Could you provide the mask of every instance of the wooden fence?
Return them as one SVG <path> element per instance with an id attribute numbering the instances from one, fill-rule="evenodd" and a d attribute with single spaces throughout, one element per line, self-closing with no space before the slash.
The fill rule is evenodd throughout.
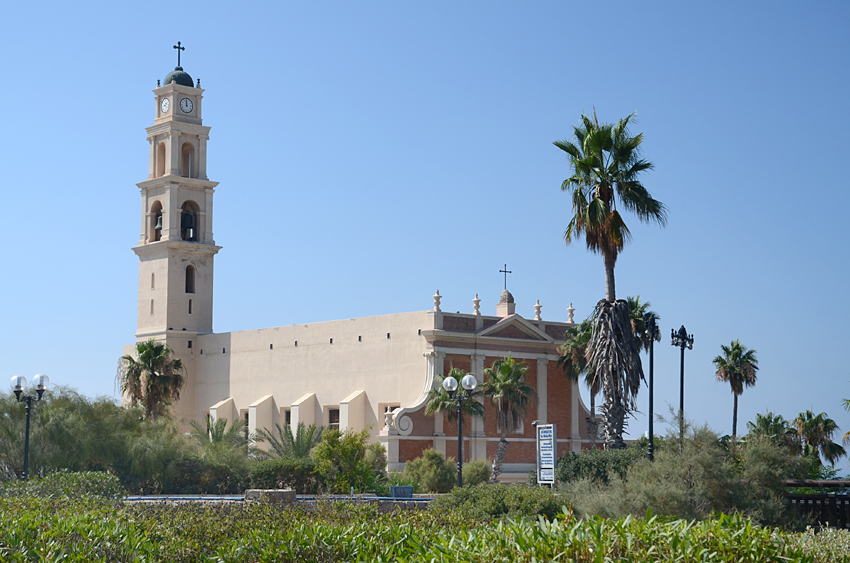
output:
<path id="1" fill-rule="evenodd" d="M 785 495 L 791 506 L 802 514 L 811 516 L 821 527 L 826 527 L 844 529 L 850 529 L 850 480 L 806 480 L 802 481 L 787 481 L 785 485 L 789 487 L 818 489 L 816 493 L 789 493 Z"/>

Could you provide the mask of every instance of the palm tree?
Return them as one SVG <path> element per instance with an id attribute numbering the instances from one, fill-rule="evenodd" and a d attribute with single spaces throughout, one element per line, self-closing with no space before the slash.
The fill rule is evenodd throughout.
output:
<path id="1" fill-rule="evenodd" d="M 652 306 L 650 302 L 641 303 L 639 294 L 637 297 L 627 297 L 627 302 L 629 306 L 629 313 L 632 329 L 636 342 L 639 351 L 648 350 L 650 345 L 650 338 L 646 333 L 646 327 L 652 317 L 656 322 L 661 318 L 658 314 L 648 308 Z"/>
<path id="2" fill-rule="evenodd" d="M 425 415 L 433 415 L 439 413 L 443 414 L 449 422 L 454 421 L 456 417 L 457 407 L 457 402 L 453 399 L 449 397 L 448 393 L 442 386 L 443 376 L 437 375 L 434 387 L 429 391 L 425 411 Z M 482 395 L 482 387 L 478 387 L 471 392 L 471 400 L 464 400 L 462 403 L 462 414 L 466 417 L 478 417 L 480 418 L 484 416 L 484 405 L 476 399 Z M 451 368 L 449 372 L 448 376 L 453 377 L 459 382 L 469 373 L 459 368 Z M 463 393 L 469 393 L 467 390 Z"/>
<path id="3" fill-rule="evenodd" d="M 127 355 L 121 357 L 116 378 L 120 386 L 121 393 L 129 398 L 133 405 L 142 404 L 145 409 L 145 416 L 156 421 L 160 413 L 164 411 L 171 402 L 179 399 L 180 391 L 185 383 L 184 370 L 181 359 L 172 357 L 173 351 L 163 343 L 152 339 L 146 342 L 139 342 L 135 344 L 137 359 Z"/>
<path id="4" fill-rule="evenodd" d="M 618 203 L 623 209 L 634 212 L 640 221 L 666 224 L 666 210 L 663 204 L 653 198 L 638 179 L 640 173 L 651 169 L 654 165 L 640 157 L 639 148 L 643 140 L 642 133 L 632 137 L 627 129 L 633 114 L 615 124 L 599 124 L 594 112 L 593 118 L 583 115 L 581 125 L 574 128 L 574 139 L 554 142 L 555 146 L 566 152 L 573 174 L 562 183 L 562 190 L 571 192 L 573 215 L 564 234 L 567 245 L 583 235 L 589 250 L 602 254 L 606 283 L 605 298 L 597 304 L 592 334 L 589 344 L 589 363 L 600 380 L 606 403 L 601 407 L 607 447 L 625 448 L 622 435 L 626 415 L 636 409 L 635 400 L 643 375 L 642 368 L 630 321 L 628 302 L 616 299 L 614 268 L 618 256 L 631 234 L 617 208 Z"/>
<path id="5" fill-rule="evenodd" d="M 795 427 L 803 442 L 803 455 L 815 457 L 819 462 L 821 456 L 832 465 L 846 454 L 846 450 L 840 445 L 833 442 L 832 437 L 838 426 L 836 422 L 823 413 L 816 415 L 810 409 L 799 414 L 793 422 Z"/>
<path id="6" fill-rule="evenodd" d="M 496 409 L 495 419 L 497 430 L 501 436 L 493 463 L 493 471 L 491 479 L 494 483 L 500 474 L 509 443 L 506 438 L 507 434 L 516 432 L 522 427 L 524 415 L 535 393 L 534 388 L 525 381 L 525 374 L 528 368 L 523 362 L 517 362 L 510 355 L 506 358 L 496 360 L 491 368 L 485 368 L 484 373 L 487 378 L 483 385 L 484 394 Z"/>
<path id="7" fill-rule="evenodd" d="M 850 446 L 850 430 L 843 435 L 842 443 L 846 446 Z M 845 410 L 850 411 L 850 399 L 843 399 L 843 406 Z"/>
<path id="8" fill-rule="evenodd" d="M 763 414 L 756 414 L 755 422 L 747 422 L 748 436 L 759 437 L 763 437 L 776 444 L 784 445 L 794 450 L 795 452 L 799 450 L 799 438 L 797 432 L 784 417 L 770 412 Z"/>
<path id="9" fill-rule="evenodd" d="M 276 424 L 276 432 L 274 433 L 264 428 L 258 431 L 258 440 L 264 440 L 270 444 L 269 456 L 280 458 L 309 458 L 313 448 L 320 443 L 324 427 L 313 424 L 306 426 L 303 422 L 299 422 L 294 435 L 289 424 L 282 425 Z"/>
<path id="10" fill-rule="evenodd" d="M 558 365 L 563 369 L 568 379 L 572 382 L 577 382 L 583 376 L 590 395 L 590 417 L 587 421 L 589 435 L 594 445 L 598 434 L 595 409 L 595 399 L 600 390 L 600 383 L 594 372 L 588 370 L 587 349 L 592 332 L 593 318 L 589 317 L 576 326 L 566 330 L 565 337 L 565 342 L 559 349 Z"/>
<path id="11" fill-rule="evenodd" d="M 721 345 L 722 355 L 715 356 L 713 363 L 717 369 L 716 373 L 717 381 L 729 383 L 734 397 L 733 404 L 733 415 L 732 432 L 733 442 L 736 437 L 738 404 L 738 398 L 743 392 L 745 387 L 751 387 L 755 385 L 757 379 L 758 363 L 755 349 L 748 349 L 741 344 L 739 340 L 733 340 L 729 346 Z"/>

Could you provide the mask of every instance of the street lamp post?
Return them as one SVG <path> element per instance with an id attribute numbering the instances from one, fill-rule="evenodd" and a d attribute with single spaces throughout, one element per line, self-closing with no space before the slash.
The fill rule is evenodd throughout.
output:
<path id="1" fill-rule="evenodd" d="M 692 349 L 694 340 L 693 334 L 689 336 L 683 324 L 677 332 L 671 329 L 671 345 L 680 347 L 681 352 L 680 367 L 680 400 L 679 415 L 680 437 L 680 453 L 683 449 L 684 427 L 684 354 L 685 348 Z"/>
<path id="2" fill-rule="evenodd" d="M 661 341 L 661 335 L 659 327 L 657 325 L 655 317 L 650 315 L 646 324 L 646 334 L 650 341 L 649 356 L 649 425 L 648 431 L 649 433 L 649 440 L 648 457 L 650 461 L 654 461 L 654 433 L 653 428 L 654 408 L 653 403 L 654 395 L 654 341 Z"/>
<path id="3" fill-rule="evenodd" d="M 444 388 L 448 393 L 449 397 L 457 403 L 458 452 L 457 473 L 457 486 L 462 488 L 463 484 L 462 477 L 463 455 L 463 426 L 462 409 L 463 401 L 472 398 L 472 392 L 477 386 L 477 380 L 475 376 L 471 374 L 467 374 L 462 378 L 461 385 L 465 391 L 458 392 L 458 382 L 454 377 L 449 376 L 444 379 L 442 384 Z"/>
<path id="4" fill-rule="evenodd" d="M 26 406 L 25 440 L 24 449 L 23 480 L 28 480 L 29 475 L 28 470 L 30 422 L 32 405 L 33 398 L 40 401 L 49 384 L 49 379 L 47 375 L 43 374 L 38 374 L 32 378 L 31 386 L 36 389 L 36 396 L 28 395 L 22 398 L 22 395 L 27 385 L 26 377 L 18 375 L 12 377 L 10 385 L 14 392 L 18 402 L 26 401 Z"/>

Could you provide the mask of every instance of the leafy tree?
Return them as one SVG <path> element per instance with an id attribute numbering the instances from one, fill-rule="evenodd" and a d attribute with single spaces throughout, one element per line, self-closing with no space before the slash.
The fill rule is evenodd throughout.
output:
<path id="1" fill-rule="evenodd" d="M 846 454 L 846 450 L 840 445 L 832 442 L 832 436 L 838 429 L 838 424 L 825 413 L 815 415 L 810 409 L 799 414 L 793 422 L 795 427 L 803 442 L 803 456 L 821 457 L 831 464 L 835 462 Z"/>
<path id="2" fill-rule="evenodd" d="M 320 443 L 324 427 L 314 425 L 306 426 L 303 422 L 299 422 L 294 435 L 290 425 L 284 425 L 276 424 L 276 433 L 264 428 L 258 431 L 257 438 L 269 443 L 270 447 L 267 453 L 273 458 L 309 458 L 314 447 Z"/>
<path id="3" fill-rule="evenodd" d="M 426 415 L 433 415 L 437 413 L 442 413 L 450 422 L 455 420 L 457 409 L 457 403 L 454 399 L 449 397 L 448 392 L 443 388 L 442 383 L 444 378 L 438 375 L 435 380 L 434 386 L 429 392 L 425 410 Z M 480 386 L 471 392 L 471 398 L 462 402 L 462 412 L 465 417 L 478 417 L 480 418 L 484 416 L 484 406 L 477 399 L 483 392 Z M 455 378 L 459 384 L 468 372 L 458 368 L 451 368 L 448 375 Z M 469 393 L 465 389 L 463 393 Z"/>
<path id="4" fill-rule="evenodd" d="M 248 434 L 246 422 L 239 420 L 234 420 L 229 426 L 227 418 L 212 419 L 208 414 L 205 419 L 206 425 L 202 426 L 196 421 L 191 421 L 192 430 L 189 435 L 199 449 L 200 458 L 213 463 L 235 467 L 245 467 L 249 459 L 260 457 L 257 449 L 253 446 L 254 436 Z"/>
<path id="5" fill-rule="evenodd" d="M 745 387 L 751 387 L 755 385 L 757 379 L 758 363 L 755 349 L 748 349 L 741 344 L 739 340 L 733 340 L 729 346 L 721 345 L 722 355 L 715 356 L 713 363 L 717 369 L 716 376 L 718 381 L 729 383 L 734 398 L 733 409 L 732 438 L 736 438 L 737 426 L 738 398 L 743 392 Z"/>
<path id="6" fill-rule="evenodd" d="M 497 430 L 500 434 L 500 441 L 494 458 L 492 480 L 496 480 L 500 474 L 509 443 L 506 438 L 507 434 L 518 431 L 522 425 L 525 413 L 535 394 L 534 388 L 525 381 L 525 374 L 528 368 L 523 362 L 518 362 L 510 356 L 496 360 L 491 368 L 485 368 L 484 373 L 487 378 L 483 385 L 483 392 L 496 409 L 495 418 Z"/>
<path id="7" fill-rule="evenodd" d="M 122 356 L 116 377 L 119 383 L 122 394 L 128 397 L 133 405 L 142 404 L 145 409 L 145 416 L 157 420 L 158 416 L 174 400 L 178 400 L 180 392 L 185 383 L 184 370 L 181 359 L 172 357 L 173 351 L 162 342 L 152 339 L 146 342 L 139 342 L 135 345 L 137 358 L 128 355 Z"/>
<path id="8" fill-rule="evenodd" d="M 601 407 L 607 447 L 625 447 L 622 436 L 626 415 L 636 409 L 635 399 L 643 373 L 630 319 L 628 302 L 616 299 L 614 271 L 616 259 L 631 235 L 617 207 L 634 212 L 640 221 L 666 224 L 666 210 L 663 204 L 651 196 L 638 178 L 641 173 L 651 169 L 654 165 L 640 157 L 639 149 L 643 139 L 642 134 L 630 136 L 628 125 L 634 114 L 614 124 L 599 124 L 594 112 L 593 118 L 582 115 L 582 124 L 573 128 L 573 139 L 554 142 L 555 146 L 566 152 L 573 174 L 562 183 L 561 189 L 571 193 L 573 215 L 564 234 L 567 245 L 583 235 L 588 249 L 602 255 L 606 282 L 606 296 L 595 307 L 595 320 L 589 346 L 589 364 L 600 380 L 606 403 Z"/>
<path id="9" fill-rule="evenodd" d="M 431 448 L 422 452 L 421 456 L 407 462 L 403 472 L 403 477 L 416 483 L 416 491 L 426 493 L 446 493 L 454 487 L 456 482 L 457 469 L 453 458 L 446 458 L 443 454 Z"/>
<path id="10" fill-rule="evenodd" d="M 321 442 L 311 451 L 311 457 L 316 463 L 316 468 L 327 491 L 335 493 L 349 493 L 352 488 L 357 492 L 375 492 L 386 478 L 386 457 L 380 444 L 369 444 L 369 433 L 365 430 L 358 432 L 347 431 L 343 432 L 337 429 L 330 429 L 323 432 Z"/>

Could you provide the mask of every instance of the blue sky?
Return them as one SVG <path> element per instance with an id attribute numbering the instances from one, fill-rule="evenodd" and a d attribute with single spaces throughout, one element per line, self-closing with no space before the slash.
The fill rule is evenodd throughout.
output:
<path id="1" fill-rule="evenodd" d="M 603 262 L 580 243 L 566 248 L 561 237 L 571 214 L 568 197 L 559 189 L 570 168 L 552 141 L 567 137 L 582 113 L 595 110 L 604 122 L 638 112 L 633 132 L 644 132 L 644 156 L 656 165 L 643 182 L 670 210 L 666 229 L 628 221 L 634 237 L 617 262 L 618 293 L 651 301 L 665 336 L 656 353 L 657 411 L 678 402 L 678 350 L 669 345 L 669 330 L 684 324 L 695 336 L 694 350 L 686 353 L 686 412 L 723 433 L 731 432 L 732 398 L 728 386 L 716 382 L 711 359 L 734 338 L 759 351 L 759 383 L 740 398 L 739 426 L 768 409 L 790 418 L 808 408 L 829 413 L 846 432 L 850 421 L 839 400 L 850 397 L 850 369 L 846 365 L 848 252 L 844 217 L 850 199 L 844 167 L 850 153 L 847 109 L 850 7 L 846 3 L 508 2 L 114 3 L 10 3 L 1 22 L 4 125 L 0 140 L 4 213 L 0 318 L 0 374 L 29 376 L 41 372 L 88 395 L 114 395 L 114 371 L 123 344 L 132 342 L 136 324 L 137 259 L 130 249 L 139 240 L 139 182 L 148 176 L 148 148 L 144 128 L 154 120 L 153 88 L 176 64 L 173 44 L 184 43 L 183 67 L 205 87 L 204 123 L 212 127 L 207 172 L 217 182 L 214 232 L 223 249 L 216 258 L 215 329 L 220 332 L 427 309 L 439 288 L 445 310 L 470 312 L 477 292 L 484 312 L 494 314 L 506 262 L 519 313 L 530 317 L 539 298 L 545 319 L 564 320 L 571 301 L 580 320 L 604 294 Z M 630 424 L 634 436 L 646 429 L 646 389 L 638 396 L 642 413 Z"/>

